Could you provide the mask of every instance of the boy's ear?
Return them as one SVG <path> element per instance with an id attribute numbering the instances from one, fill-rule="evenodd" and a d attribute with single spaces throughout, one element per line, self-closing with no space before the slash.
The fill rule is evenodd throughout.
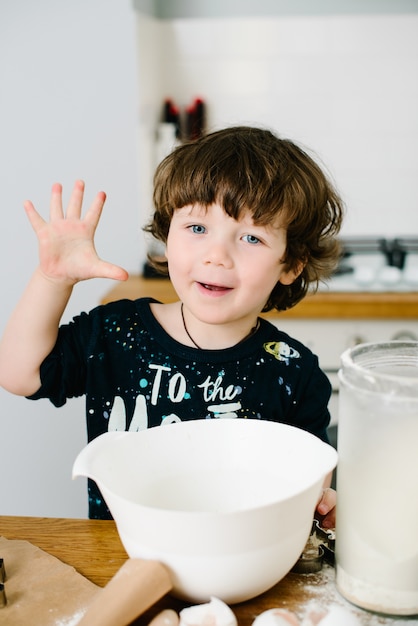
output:
<path id="1" fill-rule="evenodd" d="M 289 285 L 293 283 L 302 272 L 304 268 L 305 264 L 304 262 L 300 261 L 295 268 L 287 270 L 282 270 L 281 274 L 279 278 L 279 282 L 284 285 Z"/>

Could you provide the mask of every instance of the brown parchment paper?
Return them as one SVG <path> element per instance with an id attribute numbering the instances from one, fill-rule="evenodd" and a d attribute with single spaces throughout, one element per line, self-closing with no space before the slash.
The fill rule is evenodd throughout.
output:
<path id="1" fill-rule="evenodd" d="M 5 588 L 8 605 L 0 609 L 0 626 L 75 626 L 81 618 L 93 597 L 100 588 L 84 577 L 73 568 L 28 542 L 20 540 L 9 540 L 0 536 L 0 557 L 4 559 L 6 574 Z"/>

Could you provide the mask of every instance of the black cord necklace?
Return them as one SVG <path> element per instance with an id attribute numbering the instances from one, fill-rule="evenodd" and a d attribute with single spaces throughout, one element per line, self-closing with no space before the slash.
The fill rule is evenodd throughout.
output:
<path id="1" fill-rule="evenodd" d="M 183 325 L 185 331 L 188 337 L 193 344 L 197 349 L 202 350 L 203 348 L 197 344 L 189 332 L 186 325 L 184 314 L 184 306 L 182 301 L 181 306 L 181 313 Z M 237 345 L 241 343 L 257 331 L 258 327 L 259 329 L 260 321 L 258 317 L 257 319 L 257 323 L 256 324 L 244 338 L 240 341 L 239 341 Z"/>
<path id="2" fill-rule="evenodd" d="M 202 350 L 202 349 L 195 341 L 190 334 L 187 328 L 184 315 L 184 309 L 183 311 L 184 306 L 182 301 L 181 306 L 181 313 L 184 329 L 187 335 L 191 341 L 197 349 Z"/>

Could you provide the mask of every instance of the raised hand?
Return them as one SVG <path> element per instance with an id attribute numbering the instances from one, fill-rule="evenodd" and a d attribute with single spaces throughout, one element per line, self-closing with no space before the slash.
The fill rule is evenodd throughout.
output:
<path id="1" fill-rule="evenodd" d="M 65 213 L 62 204 L 62 186 L 57 183 L 53 185 L 51 194 L 50 211 L 49 221 L 45 221 L 36 210 L 30 201 L 26 201 L 24 205 L 28 218 L 38 238 L 39 246 L 40 269 L 44 276 L 54 281 L 71 285 L 83 280 L 96 277 L 124 280 L 128 279 L 128 274 L 123 268 L 101 260 L 97 254 L 94 244 L 94 237 L 106 198 L 105 192 L 99 192 L 82 218 L 82 207 L 84 192 L 84 181 L 76 181 Z"/>

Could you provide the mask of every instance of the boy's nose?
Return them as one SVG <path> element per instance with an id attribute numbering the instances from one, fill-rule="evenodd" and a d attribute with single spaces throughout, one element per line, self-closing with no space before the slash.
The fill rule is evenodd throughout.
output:
<path id="1" fill-rule="evenodd" d="M 233 265 L 233 261 L 231 252 L 227 242 L 221 241 L 213 242 L 207 247 L 204 257 L 204 263 L 223 266 L 229 270 Z"/>

